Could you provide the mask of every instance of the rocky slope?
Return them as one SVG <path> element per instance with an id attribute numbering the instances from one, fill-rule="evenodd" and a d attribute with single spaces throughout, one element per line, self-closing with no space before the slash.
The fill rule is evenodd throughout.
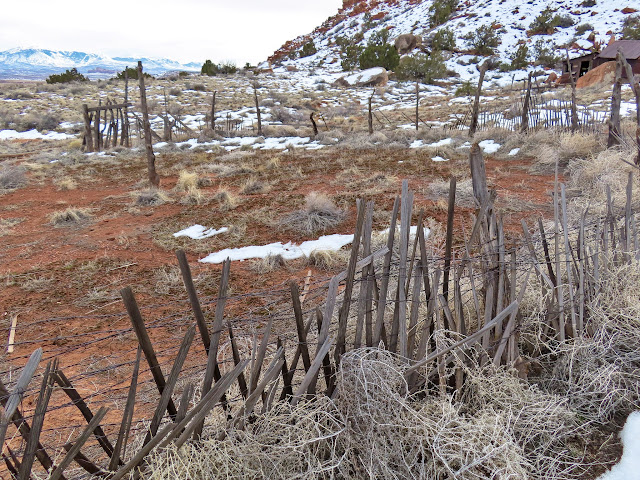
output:
<path id="1" fill-rule="evenodd" d="M 434 4 L 445 0 L 345 0 L 342 9 L 309 34 L 287 42 L 268 59 L 271 64 L 294 65 L 298 68 L 311 69 L 321 69 L 328 72 L 340 72 L 340 48 L 337 43 L 346 38 L 353 44 L 366 45 L 371 35 L 382 29 L 389 29 L 391 41 L 402 34 L 412 33 L 423 38 L 426 46 L 437 31 L 448 28 L 455 33 L 456 45 L 447 62 L 447 67 L 463 79 L 477 76 L 473 47 L 463 37 L 486 26 L 492 26 L 501 41 L 495 52 L 501 62 L 509 62 L 513 53 L 520 44 L 528 45 L 530 64 L 535 64 L 535 44 L 547 46 L 563 57 L 565 46 L 569 46 L 571 56 L 577 56 L 598 49 L 609 42 L 612 36 L 620 33 L 624 19 L 640 10 L 640 0 L 569 0 L 563 1 L 531 0 L 524 2 L 513 0 L 460 1 L 453 12 L 442 25 L 432 26 L 431 19 Z M 536 31 L 534 22 L 545 10 L 562 19 L 562 25 L 542 31 Z M 313 41 L 318 52 L 308 57 L 291 59 L 308 41 Z"/>

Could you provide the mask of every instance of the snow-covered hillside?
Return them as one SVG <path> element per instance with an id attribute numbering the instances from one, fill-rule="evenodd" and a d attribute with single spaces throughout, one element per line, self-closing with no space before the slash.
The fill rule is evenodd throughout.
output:
<path id="1" fill-rule="evenodd" d="M 66 69 L 75 68 L 81 73 L 91 78 L 108 78 L 121 71 L 126 67 L 136 67 L 138 60 L 142 60 L 146 72 L 156 75 L 175 70 L 198 71 L 202 65 L 196 63 L 182 64 L 173 60 L 165 59 L 110 57 L 89 53 L 73 51 L 58 51 L 43 49 L 26 49 L 17 48 L 0 52 L 0 78 L 25 79 L 42 79 L 53 73 L 60 73 Z"/>
<path id="2" fill-rule="evenodd" d="M 412 33 L 427 40 L 440 30 L 447 28 L 454 32 L 456 39 L 456 48 L 446 65 L 449 69 L 458 73 L 463 79 L 478 76 L 471 49 L 464 37 L 485 26 L 492 25 L 501 40 L 496 52 L 501 61 L 507 62 L 519 44 L 525 43 L 531 52 L 536 42 L 541 41 L 543 45 L 555 48 L 558 54 L 564 56 L 564 49 L 568 44 L 571 56 L 578 56 L 600 48 L 608 43 L 612 35 L 619 35 L 625 18 L 640 10 L 640 0 L 568 0 L 564 1 L 530 0 L 526 2 L 515 0 L 460 1 L 456 10 L 444 24 L 431 28 L 429 18 L 434 0 L 361 0 L 346 3 L 337 15 L 328 19 L 312 33 L 288 42 L 269 59 L 272 64 L 295 64 L 297 68 L 320 69 L 330 72 L 341 71 L 340 58 L 340 48 L 336 43 L 340 36 L 364 47 L 371 35 L 382 29 L 389 29 L 391 40 L 402 34 Z M 549 34 L 537 35 L 530 31 L 532 23 L 546 8 L 565 20 L 563 24 L 574 23 L 564 27 L 557 27 Z M 317 54 L 293 60 L 289 59 L 291 52 L 298 50 L 311 39 L 317 48 Z"/>

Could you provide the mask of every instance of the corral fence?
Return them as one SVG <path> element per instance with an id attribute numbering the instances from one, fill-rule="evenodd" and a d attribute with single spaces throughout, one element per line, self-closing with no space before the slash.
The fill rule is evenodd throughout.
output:
<path id="1" fill-rule="evenodd" d="M 214 418 L 219 436 L 229 429 L 242 430 L 279 405 L 315 401 L 335 393 L 337 372 L 345 352 L 365 347 L 393 352 L 409 365 L 405 377 L 408 392 L 430 396 L 459 391 L 465 383 L 464 362 L 516 366 L 522 361 L 519 340 L 523 319 L 518 305 L 535 277 L 546 303 L 541 329 L 541 343 L 581 337 L 589 328 L 588 300 L 597 296 L 613 265 L 635 262 L 640 256 L 630 177 L 626 205 L 618 210 L 609 199 L 605 216 L 584 212 L 577 223 L 569 222 L 564 185 L 556 185 L 554 196 L 555 216 L 551 232 L 540 221 L 534 234 L 523 220 L 524 244 L 520 246 L 506 237 L 500 213 L 494 209 L 495 193 L 476 189 L 478 205 L 470 234 L 454 249 L 456 181 L 451 178 L 444 252 L 432 249 L 423 226 L 423 211 L 417 213 L 417 228 L 412 229 L 413 195 L 405 181 L 395 201 L 388 231 L 381 242 L 373 232 L 374 203 L 358 200 L 355 233 L 347 269 L 324 282 L 306 283 L 301 296 L 299 282 L 259 294 L 229 295 L 231 261 L 224 261 L 217 299 L 198 297 L 184 252 L 176 252 L 189 301 L 153 307 L 167 313 L 151 316 L 144 305 L 138 305 L 131 287 L 120 290 L 132 328 L 114 329 L 111 315 L 95 316 L 101 330 L 17 342 L 26 332 L 38 332 L 54 322 L 64 323 L 70 319 L 49 319 L 12 329 L 13 346 L 22 354 L 10 358 L 1 372 L 0 397 L 4 410 L 0 426 L 0 440 L 6 444 L 1 456 L 13 479 L 44 475 L 51 479 L 96 477 L 116 479 L 144 474 L 147 456 L 171 445 L 197 444 Z M 71 360 L 73 352 L 95 351 L 95 361 Z M 48 360 L 37 386 L 31 381 L 42 360 Z M 246 307 L 251 296 L 263 301 L 259 306 Z M 139 347 L 131 349 L 122 348 L 134 337 Z M 32 346 L 44 343 L 52 346 L 32 352 Z M 238 306 L 245 305 L 245 314 L 238 315 Z M 254 335 L 244 333 L 248 325 Z"/>

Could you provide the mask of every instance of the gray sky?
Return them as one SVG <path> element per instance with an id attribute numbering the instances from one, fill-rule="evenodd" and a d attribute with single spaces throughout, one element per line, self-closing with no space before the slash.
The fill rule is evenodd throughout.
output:
<path id="1" fill-rule="evenodd" d="M 342 0 L 184 0 L 177 2 L 166 0 L 115 0 L 95 3 L 84 0 L 4 0 L 0 12 L 0 51 L 18 47 L 32 47 L 59 50 L 73 50 L 117 56 L 140 56 L 170 58 L 184 62 L 190 61 L 203 62 L 206 58 L 216 62 L 231 60 L 242 66 L 246 61 L 254 64 L 265 59 L 286 41 L 311 31 L 328 17 L 335 14 L 342 5 Z"/>

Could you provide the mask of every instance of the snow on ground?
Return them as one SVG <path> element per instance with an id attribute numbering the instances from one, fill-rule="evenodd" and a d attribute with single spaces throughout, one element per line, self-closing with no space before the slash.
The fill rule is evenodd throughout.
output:
<path id="1" fill-rule="evenodd" d="M 196 224 L 173 234 L 174 237 L 186 236 L 190 238 L 198 240 L 208 238 L 228 231 L 228 227 L 223 227 L 219 229 L 210 228 L 197 224 Z"/>
<path id="2" fill-rule="evenodd" d="M 485 140 L 478 143 L 479 146 L 485 153 L 490 154 L 496 153 L 501 147 L 501 144 L 496 143 L 494 140 L 488 139 L 490 140 Z"/>
<path id="3" fill-rule="evenodd" d="M 432 161 L 437 162 L 444 162 L 449 160 L 445 158 L 440 156 L 434 156 L 436 157 L 432 157 Z"/>
<path id="4" fill-rule="evenodd" d="M 352 86 L 361 83 L 367 83 L 371 81 L 375 76 L 379 75 L 385 71 L 385 69 L 381 67 L 375 67 L 373 68 L 364 70 L 348 76 L 344 77 L 344 79 L 348 84 Z"/>
<path id="5" fill-rule="evenodd" d="M 281 242 L 277 242 L 261 246 L 249 246 L 238 248 L 225 249 L 211 254 L 199 260 L 200 262 L 216 264 L 224 262 L 228 258 L 232 260 L 245 260 L 255 258 L 265 258 L 269 256 L 281 255 L 286 260 L 290 260 L 308 256 L 314 251 L 336 251 L 353 241 L 353 235 L 346 235 L 334 234 L 322 236 L 317 240 L 307 241 L 303 242 L 299 245 L 291 242 L 284 244 Z"/>
<path id="6" fill-rule="evenodd" d="M 230 137 L 221 141 L 215 140 L 208 142 L 199 143 L 196 138 L 173 144 L 179 148 L 187 146 L 191 149 L 198 147 L 206 147 L 219 146 L 228 151 L 236 150 L 242 147 L 250 146 L 255 150 L 286 150 L 292 147 L 301 147 L 310 150 L 315 150 L 325 147 L 317 141 L 311 141 L 311 137 Z M 154 145 L 154 149 L 162 149 L 170 145 L 168 142 L 159 142 Z"/>
<path id="7" fill-rule="evenodd" d="M 623 445 L 623 455 L 619 463 L 613 466 L 611 470 L 598 478 L 598 480 L 640 480 L 640 410 L 630 414 L 620 435 Z"/>
<path id="8" fill-rule="evenodd" d="M 514 156 L 518 154 L 520 150 L 520 148 L 515 148 L 509 151 L 508 156 Z"/>
<path id="9" fill-rule="evenodd" d="M 33 140 L 37 139 L 48 140 L 64 140 L 74 138 L 77 136 L 58 132 L 51 132 L 44 134 L 34 129 L 24 132 L 19 132 L 15 130 L 0 130 L 0 140 Z"/>

